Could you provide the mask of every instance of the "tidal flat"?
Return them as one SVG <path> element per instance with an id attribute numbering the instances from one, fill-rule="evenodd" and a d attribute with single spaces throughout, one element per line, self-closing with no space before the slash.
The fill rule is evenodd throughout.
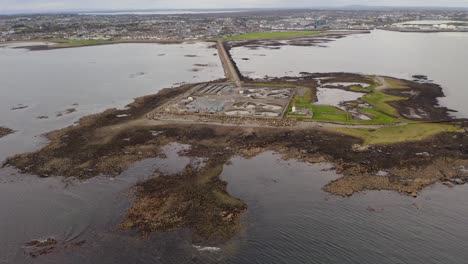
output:
<path id="1" fill-rule="evenodd" d="M 162 90 L 157 94 L 138 98 L 124 109 L 111 109 L 101 113 L 82 118 L 77 125 L 48 133 L 49 144 L 36 152 L 21 154 L 8 159 L 3 166 L 14 166 L 23 172 L 39 175 L 43 177 L 60 176 L 88 179 L 100 175 L 116 176 L 128 169 L 135 162 L 164 155 L 161 151 L 166 145 L 176 143 L 191 146 L 178 155 L 206 160 L 200 167 L 187 166 L 184 171 L 173 174 L 162 174 L 155 170 L 155 178 L 139 183 L 136 189 L 136 198 L 122 227 L 138 230 L 146 235 L 156 231 L 169 231 L 178 228 L 188 228 L 194 231 L 193 241 L 226 241 L 236 235 L 240 227 L 240 215 L 248 206 L 227 192 L 226 183 L 219 178 L 224 166 L 234 157 L 251 158 L 268 151 L 278 153 L 286 160 L 297 160 L 310 163 L 334 163 L 334 170 L 343 176 L 323 186 L 323 190 L 336 195 L 347 196 L 367 190 L 389 190 L 416 197 L 421 190 L 437 182 L 442 182 L 448 185 L 465 182 L 468 178 L 468 154 L 465 147 L 468 143 L 468 136 L 462 128 L 467 125 L 466 120 L 452 119 L 448 114 L 448 109 L 426 104 L 421 105 L 429 114 L 423 122 L 403 118 L 400 114 L 405 112 L 410 101 L 414 105 L 435 99 L 437 92 L 431 93 L 429 87 L 436 91 L 441 88 L 432 84 L 425 85 L 405 80 L 392 81 L 403 87 L 386 87 L 385 92 L 391 94 L 393 90 L 424 91 L 387 105 L 388 101 L 384 100 L 379 103 L 382 110 L 391 109 L 399 120 L 397 124 L 361 128 L 346 124 L 323 126 L 309 121 L 290 118 L 275 121 L 261 118 L 212 116 L 203 116 L 204 120 L 191 119 L 190 115 L 182 114 L 178 120 L 172 113 L 170 119 L 150 114 L 156 112 L 197 86 L 189 84 L 176 88 Z M 308 83 L 313 89 L 316 78 L 328 78 L 330 82 L 363 81 L 371 82 L 368 76 L 329 73 L 324 75 L 305 74 L 302 78 L 287 80 L 290 85 L 294 80 L 299 88 Z M 435 133 L 421 134 L 416 138 L 412 138 L 412 130 L 420 131 L 426 126 L 431 126 L 429 130 Z M 373 138 L 383 139 L 388 135 L 392 138 L 388 141 L 379 142 L 367 141 Z M 392 136 L 399 129 L 401 134 L 400 138 Z M 442 123 L 435 122 L 441 117 L 445 118 Z M 271 85 L 281 85 L 272 81 Z"/>

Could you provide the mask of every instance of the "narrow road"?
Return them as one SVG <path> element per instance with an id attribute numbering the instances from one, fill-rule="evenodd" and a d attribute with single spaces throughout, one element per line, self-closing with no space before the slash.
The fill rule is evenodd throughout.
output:
<path id="1" fill-rule="evenodd" d="M 391 87 L 389 85 L 386 80 L 386 79 L 380 76 L 378 76 L 376 77 L 377 83 L 378 81 L 381 85 L 375 88 L 378 91 L 383 91 Z"/>
<path id="2" fill-rule="evenodd" d="M 222 40 L 218 40 L 217 43 L 217 48 L 224 71 L 227 79 L 231 81 L 235 82 L 238 87 L 241 87 L 241 80 L 224 46 L 224 44 Z"/>

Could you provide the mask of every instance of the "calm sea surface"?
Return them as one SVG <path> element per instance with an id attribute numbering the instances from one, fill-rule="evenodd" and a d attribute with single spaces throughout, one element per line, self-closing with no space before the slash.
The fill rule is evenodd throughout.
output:
<path id="1" fill-rule="evenodd" d="M 194 159 L 179 157 L 176 152 L 188 146 L 173 144 L 166 147 L 167 159 L 150 159 L 139 162 L 116 178 L 98 177 L 82 182 L 58 177 L 41 179 L 33 175 L 21 175 L 12 168 L 0 169 L 0 263 L 175 263 L 320 263 L 466 263 L 468 240 L 468 187 L 456 187 L 451 189 L 438 185 L 428 188 L 416 199 L 388 192 L 370 192 L 358 194 L 350 198 L 335 197 L 322 191 L 322 186 L 340 176 L 329 170 L 330 164 L 307 164 L 291 161 L 283 161 L 275 153 L 265 153 L 249 160 L 234 158 L 232 164 L 225 167 L 222 178 L 228 182 L 229 193 L 247 202 L 249 208 L 244 217 L 244 229 L 239 235 L 224 245 L 192 245 L 189 240 L 190 232 L 185 230 L 156 234 L 146 239 L 119 229 L 119 225 L 130 203 L 130 189 L 136 182 L 147 178 L 157 169 L 175 172 L 182 170 L 186 164 L 199 162 Z M 79 117 L 111 107 L 122 107 L 135 97 L 156 92 L 160 89 L 184 82 L 208 81 L 224 77 L 215 49 L 202 44 L 164 45 L 130 44 L 34 52 L 0 47 L 0 125 L 16 129 L 16 133 L 0 139 L 0 161 L 14 154 L 38 149 L 47 142 L 39 136 L 45 132 L 73 124 Z M 52 254 L 34 259 L 25 254 L 24 244 L 30 240 L 53 237 L 66 243 L 86 241 L 82 247 L 57 250 Z M 370 35 L 356 36 L 328 44 L 333 46 L 343 41 L 354 41 L 386 33 L 377 32 Z M 314 67 L 302 69 L 295 63 L 304 59 L 290 59 L 290 71 L 314 71 Z M 273 65 L 267 69 L 258 66 L 252 76 L 272 75 Z M 290 47 L 284 47 L 280 51 L 255 51 L 269 53 L 262 60 L 270 58 L 276 52 L 280 54 Z M 326 51 L 331 49 L 308 47 L 303 52 Z M 199 71 L 193 72 L 194 64 L 209 64 Z M 435 76 L 421 70 L 418 74 L 426 74 L 435 81 Z M 76 108 L 77 112 L 66 114 L 65 109 Z M 241 49 L 235 50 L 236 58 L 240 52 L 252 52 Z M 246 71 L 246 64 L 241 63 L 241 70 Z M 193 246 L 203 246 L 205 250 L 201 251 Z M 29 106 L 23 109 L 10 110 L 22 106 Z M 331 67 L 327 71 L 340 71 Z M 47 115 L 49 119 L 36 119 Z M 275 64 L 279 68 L 286 66 Z"/>
<path id="2" fill-rule="evenodd" d="M 468 105 L 466 101 L 468 97 L 468 84 L 467 80 L 468 58 L 468 33 L 403 33 L 377 30 L 369 34 L 354 35 L 325 44 L 328 47 L 307 47 L 285 46 L 278 50 L 261 48 L 253 50 L 245 47 L 234 48 L 231 52 L 241 72 L 245 75 L 254 78 L 292 76 L 298 76 L 300 72 L 347 72 L 383 75 L 408 79 L 412 79 L 413 75 L 425 75 L 436 83 L 442 86 L 446 97 L 439 100 L 441 104 L 458 111 L 457 117 L 468 117 Z M 246 57 L 250 60 L 241 60 Z"/>

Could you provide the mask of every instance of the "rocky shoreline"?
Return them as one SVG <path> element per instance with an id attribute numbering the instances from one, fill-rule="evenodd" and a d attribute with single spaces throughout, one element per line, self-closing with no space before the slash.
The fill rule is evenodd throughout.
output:
<path id="1" fill-rule="evenodd" d="M 260 48 L 273 49 L 280 49 L 285 46 L 297 46 L 308 47 L 312 46 L 321 47 L 326 47 L 325 44 L 332 42 L 338 39 L 344 38 L 351 35 L 360 34 L 369 34 L 370 31 L 363 30 L 361 31 L 338 31 L 334 32 L 332 31 L 310 36 L 306 36 L 283 39 L 258 39 L 236 40 L 232 40 L 227 42 L 226 46 L 226 50 L 238 47 L 245 47 L 252 50 L 256 50 Z"/>
<path id="2" fill-rule="evenodd" d="M 8 128 L 0 127 L 0 138 L 1 138 L 10 134 L 14 133 L 14 131 Z"/>
<path id="3" fill-rule="evenodd" d="M 240 215 L 247 208 L 243 202 L 230 196 L 227 192 L 227 184 L 219 179 L 229 155 L 222 151 L 211 150 L 213 154 L 202 168 L 194 168 L 189 164 L 182 173 L 174 175 L 162 175 L 157 173 L 153 179 L 137 184 L 135 200 L 122 226 L 126 228 L 135 228 L 145 235 L 149 235 L 153 232 L 162 230 L 166 231 L 176 228 L 190 228 L 193 232 L 193 241 L 198 242 L 210 241 L 212 243 L 223 242 L 235 235 L 240 230 Z"/>
<path id="4" fill-rule="evenodd" d="M 136 186 L 134 203 L 122 225 L 125 228 L 137 229 L 143 234 L 183 227 L 192 229 L 196 241 L 213 241 L 220 242 L 230 239 L 240 228 L 240 215 L 246 208 L 245 203 L 227 194 L 226 183 L 219 178 L 224 166 L 235 156 L 250 158 L 267 151 L 279 152 L 284 159 L 293 159 L 310 163 L 327 162 L 335 164 L 336 171 L 344 177 L 323 186 L 324 191 L 348 197 L 354 193 L 369 190 L 389 190 L 415 196 L 424 188 L 437 182 L 459 182 L 468 177 L 468 135 L 461 127 L 468 125 L 466 120 L 445 120 L 455 126 L 460 127 L 459 131 L 441 133 L 421 140 L 388 144 L 366 145 L 362 139 L 347 135 L 325 126 L 303 127 L 300 122 L 280 127 L 266 123 L 261 126 L 245 124 L 232 126 L 227 120 L 209 124 L 149 119 L 148 114 L 178 96 L 188 91 L 194 85 L 185 85 L 177 88 L 163 90 L 157 94 L 139 98 L 125 109 L 111 109 L 102 113 L 81 118 L 79 124 L 47 134 L 50 144 L 37 152 L 22 154 L 9 158 L 3 166 L 14 166 L 22 171 L 45 177 L 55 176 L 76 177 L 85 179 L 99 175 L 118 175 L 136 161 L 161 156 L 163 147 L 171 143 L 187 144 L 192 147 L 179 155 L 204 158 L 206 162 L 199 169 L 188 165 L 183 172 L 173 175 L 164 175 L 155 170 L 155 177 Z M 334 80 L 355 80 L 359 75 L 344 74 L 328 74 Z M 441 94 L 436 92 L 413 97 L 416 101 Z M 295 81 L 299 83 L 313 83 L 311 74 Z M 394 104 L 400 111 L 406 105 Z M 434 92 L 439 88 L 433 85 Z"/>

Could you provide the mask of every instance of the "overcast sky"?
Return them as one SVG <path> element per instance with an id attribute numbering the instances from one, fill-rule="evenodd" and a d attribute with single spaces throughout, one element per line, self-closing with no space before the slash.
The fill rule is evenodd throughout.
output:
<path id="1" fill-rule="evenodd" d="M 111 10 L 134 9 L 162 9 L 211 8 L 274 8 L 285 7 L 289 8 L 302 7 L 336 6 L 359 5 L 388 6 L 427 6 L 450 7 L 468 7 L 468 0 L 325 0 L 225 0 L 0 0 L 0 13 L 31 12 L 49 12 L 60 11 L 83 10 Z"/>

